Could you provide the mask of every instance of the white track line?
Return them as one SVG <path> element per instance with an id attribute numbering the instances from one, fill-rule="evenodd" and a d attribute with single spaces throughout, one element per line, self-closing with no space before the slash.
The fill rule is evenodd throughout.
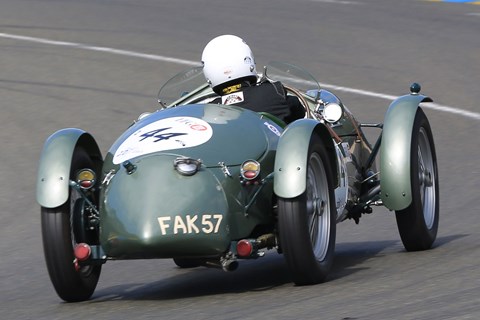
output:
<path id="1" fill-rule="evenodd" d="M 397 96 L 379 93 L 375 92 L 352 88 L 333 85 L 324 83 L 320 83 L 320 86 L 328 89 L 356 94 L 366 96 L 392 101 L 399 97 Z M 445 112 L 458 115 L 472 119 L 480 120 L 480 113 L 477 113 L 463 109 L 457 108 L 450 106 L 442 105 L 435 103 L 422 103 L 423 107 L 438 111 Z"/>
<path id="2" fill-rule="evenodd" d="M 41 38 L 32 37 L 16 35 L 12 34 L 0 33 L 0 37 L 5 38 L 25 41 L 38 43 L 57 46 L 72 47 L 78 49 L 103 52 L 125 56 L 141 58 L 150 60 L 154 60 L 166 62 L 170 62 L 185 65 L 199 65 L 199 62 L 192 61 L 163 56 L 150 54 L 146 54 L 132 51 L 123 50 L 106 47 L 93 46 L 85 44 L 70 42 L 58 41 Z"/>
<path id="3" fill-rule="evenodd" d="M 0 37 L 9 39 L 25 41 L 49 45 L 68 47 L 92 51 L 104 52 L 112 54 L 141 58 L 143 59 L 167 62 L 191 66 L 198 66 L 200 62 L 158 55 L 141 53 L 137 52 L 106 47 L 95 46 L 79 43 L 59 41 L 42 38 L 24 36 L 4 33 L 0 33 Z M 322 87 L 333 90 L 340 91 L 371 97 L 378 98 L 391 101 L 397 98 L 397 96 L 380 93 L 358 89 L 340 86 L 324 83 L 319 83 Z M 434 103 L 427 103 L 422 106 L 435 110 L 453 114 L 476 120 L 480 120 L 480 114 L 463 109 L 453 107 Z"/>

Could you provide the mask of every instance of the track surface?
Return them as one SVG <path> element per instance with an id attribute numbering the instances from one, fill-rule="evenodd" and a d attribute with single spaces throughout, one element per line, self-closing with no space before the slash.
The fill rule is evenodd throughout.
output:
<path id="1" fill-rule="evenodd" d="M 326 0 L 204 1 L 190 0 L 168 1 L 144 0 L 0 0 L 0 7 L 0 142 L 0 208 L 0 307 L 2 319 L 293 319 L 480 319 L 480 222 L 478 204 L 480 192 L 480 123 L 478 106 L 480 99 L 480 6 L 427 1 L 361 0 L 342 1 Z M 39 156 L 44 141 L 52 132 L 65 127 L 79 127 L 93 133 L 104 152 L 126 126 L 142 112 L 156 109 L 156 93 L 162 82 L 189 66 L 181 63 L 102 51 L 8 38 L 4 34 L 71 42 L 193 61 L 198 61 L 204 45 L 213 37 L 225 32 L 245 37 L 253 48 L 259 68 L 270 60 L 290 61 L 308 68 L 321 82 L 361 90 L 357 93 L 336 91 L 359 120 L 365 122 L 382 121 L 389 97 L 407 93 L 411 81 L 421 82 L 424 93 L 433 97 L 438 104 L 461 109 L 461 114 L 426 109 L 434 134 L 439 162 L 441 201 L 441 217 L 438 238 L 432 251 L 406 254 L 400 241 L 393 214 L 381 208 L 362 218 L 358 226 L 349 220 L 339 225 L 335 264 L 328 283 L 306 287 L 293 286 L 282 256 L 273 253 L 262 259 L 241 264 L 238 271 L 229 274 L 210 269 L 179 270 L 170 260 L 108 262 L 104 267 L 98 287 L 91 301 L 75 304 L 61 303 L 51 286 L 43 258 L 39 220 L 39 208 L 35 200 L 35 181 Z M 368 92 L 382 93 L 381 98 L 368 96 Z"/>

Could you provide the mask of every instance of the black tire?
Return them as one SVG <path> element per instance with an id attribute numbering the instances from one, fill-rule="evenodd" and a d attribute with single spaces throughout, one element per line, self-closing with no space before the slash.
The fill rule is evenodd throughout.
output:
<path id="1" fill-rule="evenodd" d="M 176 258 L 173 258 L 174 263 L 180 268 L 193 268 L 198 267 L 201 265 L 199 261 L 200 260 L 194 259 Z"/>
<path id="2" fill-rule="evenodd" d="M 421 108 L 418 108 L 415 118 L 412 132 L 411 153 L 411 180 L 412 202 L 409 207 L 403 210 L 396 211 L 396 217 L 398 229 L 404 246 L 407 251 L 416 251 L 430 249 L 436 238 L 439 221 L 439 193 L 437 161 L 433 137 L 430 125 L 426 116 Z"/>
<path id="3" fill-rule="evenodd" d="M 278 198 L 278 221 L 280 245 L 296 285 L 309 285 L 324 282 L 331 268 L 334 256 L 336 233 L 336 212 L 332 172 L 334 168 L 329 161 L 327 151 L 320 139 L 314 134 L 311 139 L 308 153 L 307 174 L 307 190 L 301 195 L 293 199 Z"/>
<path id="4" fill-rule="evenodd" d="M 92 239 L 78 239 L 86 236 L 86 233 L 74 233 L 74 229 L 78 229 L 78 226 L 73 227 L 73 212 L 75 205 L 79 200 L 75 190 L 71 188 L 69 198 L 66 203 L 56 208 L 41 208 L 41 221 L 44 252 L 47 267 L 51 281 L 59 297 L 68 302 L 75 302 L 87 300 L 91 297 L 97 285 L 101 270 L 101 265 L 91 266 L 82 266 L 77 271 L 73 263 L 74 259 L 73 246 L 77 243 L 84 242 Z M 71 167 L 70 178 L 81 168 L 93 168 L 92 162 L 86 151 L 81 148 L 76 148 L 73 155 Z"/>

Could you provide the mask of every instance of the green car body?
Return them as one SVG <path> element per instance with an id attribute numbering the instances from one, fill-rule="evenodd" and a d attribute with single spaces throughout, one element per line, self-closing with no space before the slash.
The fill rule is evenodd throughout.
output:
<path id="1" fill-rule="evenodd" d="M 102 218 L 100 222 L 101 242 L 107 255 L 115 258 L 144 257 L 192 257 L 219 256 L 228 250 L 232 240 L 248 237 L 258 225 L 273 225 L 272 204 L 272 181 L 267 181 L 262 187 L 253 204 L 247 207 L 259 186 L 243 187 L 240 180 L 240 166 L 245 160 L 254 159 L 260 163 L 263 172 L 267 175 L 273 171 L 276 149 L 279 135 L 283 129 L 271 121 L 251 111 L 233 107 L 203 104 L 183 106 L 154 113 L 135 124 L 109 150 L 104 165 L 104 173 L 113 172 L 110 180 L 102 186 L 100 211 Z M 115 164 L 113 160 L 124 140 L 149 124 L 155 124 L 162 120 L 173 121 L 187 118 L 192 122 L 186 125 L 210 126 L 214 133 L 209 140 L 197 146 L 180 148 L 145 154 L 130 160 L 137 169 L 130 175 L 121 164 Z M 191 176 L 185 176 L 174 170 L 174 160 L 183 157 L 200 159 L 202 163 L 198 172 Z M 142 142 L 152 145 L 163 143 L 150 136 Z M 206 119 L 211 122 L 197 123 L 194 119 Z"/>
<path id="2" fill-rule="evenodd" d="M 288 89 L 289 94 L 297 96 L 306 108 L 307 116 L 286 125 L 271 115 L 259 113 L 238 107 L 208 103 L 216 96 L 207 84 L 197 85 L 174 93 L 170 102 L 161 110 L 141 116 L 115 141 L 103 158 L 92 135 L 80 129 L 71 128 L 59 130 L 46 140 L 40 159 L 37 181 L 37 200 L 45 213 L 54 212 L 70 215 L 73 249 L 79 237 L 92 248 L 88 258 L 79 262 L 76 251 L 75 268 L 93 266 L 117 259 L 172 258 L 182 262 L 195 261 L 194 265 L 214 264 L 228 270 L 230 264 L 240 258 L 256 258 L 262 255 L 260 250 L 276 248 L 281 253 L 283 244 L 279 242 L 278 200 L 294 203 L 310 192 L 311 174 L 321 172 L 310 168 L 312 141 L 319 141 L 326 155 L 321 162 L 325 162 L 331 176 L 335 215 L 332 219 L 335 224 L 347 219 L 358 221 L 362 214 L 371 212 L 371 205 L 382 205 L 397 212 L 413 206 L 412 155 L 412 136 L 420 104 L 432 100 L 414 91 L 391 102 L 383 124 L 361 124 L 335 95 L 314 85 L 312 90 Z M 76 152 L 83 149 L 89 159 L 89 168 L 96 178 L 86 191 L 76 177 L 78 168 L 73 167 Z M 375 144 L 370 144 L 362 131 L 362 127 L 374 127 L 382 130 Z M 341 118 L 327 121 L 326 109 L 333 106 L 341 111 Z M 251 253 L 241 256 L 237 247 L 241 241 L 248 241 L 253 248 Z M 255 163 L 255 176 L 244 174 L 249 162 Z M 434 161 L 435 168 L 424 174 L 424 184 L 432 183 L 429 179 L 437 168 Z M 314 197 L 312 203 L 320 208 L 325 204 Z M 72 198 L 72 192 L 78 192 L 81 201 Z M 173 79 L 184 80 L 188 72 Z M 43 234 L 50 232 L 47 222 Z M 381 163 L 377 169 L 377 155 Z M 61 290 L 69 292 L 68 286 Z"/>
<path id="3" fill-rule="evenodd" d="M 323 125 L 314 120 L 307 119 L 297 121 L 288 127 L 285 135 L 279 138 L 284 129 L 268 118 L 240 108 L 205 104 L 185 106 L 159 111 L 132 125 L 113 145 L 106 155 L 100 175 L 104 181 L 106 175 L 110 174 L 109 181 L 101 186 L 100 211 L 100 232 L 102 246 L 107 256 L 114 258 L 130 258 L 220 255 L 228 249 L 231 241 L 249 237 L 256 226 L 273 224 L 272 203 L 274 195 L 290 198 L 300 195 L 305 189 L 305 174 L 297 169 L 306 167 L 305 153 L 308 148 L 308 138 L 314 130 L 327 139 L 334 157 L 332 140 Z M 160 154 L 148 154 L 131 160 L 138 169 L 132 174 L 128 174 L 121 164 L 114 164 L 112 160 L 118 146 L 139 128 L 160 119 L 184 116 L 202 118 L 206 114 L 224 116 L 227 110 L 234 119 L 227 119 L 211 124 L 216 135 L 206 143 L 192 148 L 173 150 Z M 383 133 L 381 152 L 382 191 L 382 199 L 388 208 L 393 210 L 405 208 L 411 200 L 409 171 L 410 147 L 408 142 L 416 108 L 427 97 L 419 96 L 407 96 L 393 103 L 386 116 Z M 100 158 L 100 153 L 91 135 L 78 129 L 63 129 L 50 137 L 46 142 L 40 163 L 37 185 L 37 200 L 44 207 L 56 207 L 67 201 L 69 168 L 74 147 L 78 144 L 85 146 L 96 159 Z M 245 209 L 251 199 L 239 180 L 240 165 L 247 159 L 258 159 L 266 176 L 274 172 L 275 179 L 268 181 L 252 206 Z M 202 160 L 202 168 L 197 175 L 190 177 L 181 176 L 172 168 L 176 157 L 190 157 Z M 343 127 L 339 135 L 348 140 L 353 129 Z M 228 169 L 231 176 L 226 175 L 222 170 L 221 161 Z M 361 158 L 366 159 L 371 151 L 365 148 Z M 211 223 L 215 225 L 214 232 L 203 232 L 202 228 L 208 231 Z M 359 189 L 358 180 L 350 186 Z M 360 142 L 350 141 L 350 145 L 354 146 Z M 162 226 L 168 226 L 162 235 Z"/>

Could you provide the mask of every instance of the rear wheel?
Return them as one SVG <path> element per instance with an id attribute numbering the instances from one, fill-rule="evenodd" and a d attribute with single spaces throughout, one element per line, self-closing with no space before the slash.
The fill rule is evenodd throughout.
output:
<path id="1" fill-rule="evenodd" d="M 84 219 L 78 219 L 78 213 L 80 209 L 79 203 L 83 202 L 77 191 L 69 187 L 69 197 L 66 203 L 56 208 L 41 208 L 41 216 L 42 234 L 46 264 L 53 285 L 59 297 L 68 302 L 72 302 L 83 301 L 89 299 L 95 290 L 100 274 L 101 266 L 81 266 L 77 269 L 74 264 L 74 256 L 73 249 L 76 243 L 85 242 L 91 243 L 96 240 L 96 234 L 85 230 L 84 226 L 79 226 L 78 223 Z M 79 169 L 86 168 L 93 168 L 93 163 L 85 150 L 81 148 L 76 148 L 73 155 L 71 164 L 70 179 Z"/>
<path id="2" fill-rule="evenodd" d="M 396 211 L 396 218 L 399 231 L 404 246 L 407 251 L 416 251 L 430 249 L 436 238 L 439 220 L 439 198 L 438 175 L 437 163 L 434 142 L 429 122 L 423 111 L 419 108 L 416 115 L 412 132 L 411 153 L 411 173 L 412 203 L 404 210 Z"/>
<path id="3" fill-rule="evenodd" d="M 307 167 L 307 181 L 306 191 L 301 195 L 293 199 L 278 198 L 278 205 L 279 233 L 280 244 L 293 277 L 294 282 L 298 285 L 305 285 L 314 284 L 325 281 L 333 262 L 336 233 L 336 207 L 335 209 L 332 169 L 325 147 L 317 136 L 313 135 L 310 142 Z"/>

